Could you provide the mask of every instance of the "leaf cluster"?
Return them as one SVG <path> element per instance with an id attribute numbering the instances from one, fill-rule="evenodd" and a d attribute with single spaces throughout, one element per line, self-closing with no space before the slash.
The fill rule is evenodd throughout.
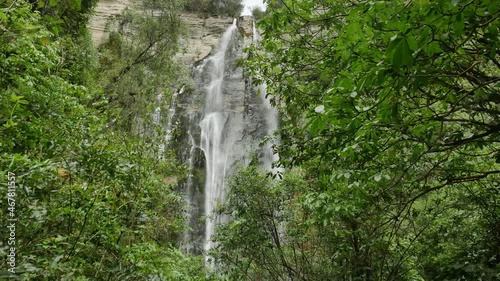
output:
<path id="1" fill-rule="evenodd" d="M 104 77 L 95 74 L 95 70 L 104 67 L 99 63 L 100 53 L 94 49 L 87 35 L 73 37 L 54 34 L 44 17 L 23 1 L 0 4 L 0 192 L 7 195 L 7 173 L 15 173 L 15 182 L 16 252 L 16 276 L 24 280 L 206 280 L 201 258 L 186 256 L 177 249 L 177 240 L 185 228 L 183 210 L 184 201 L 174 189 L 176 184 L 168 181 L 164 177 L 179 178 L 185 177 L 185 167 L 179 164 L 172 153 L 161 151 L 158 145 L 163 136 L 153 121 L 146 105 L 140 108 L 144 126 L 134 132 L 112 122 L 126 109 L 118 105 L 109 106 L 107 97 L 114 97 L 115 85 L 106 90 Z M 154 40 L 154 52 L 160 55 L 160 48 L 168 49 L 163 58 L 156 56 L 149 61 L 148 69 L 152 74 L 161 69 L 158 65 L 172 55 L 177 41 L 144 28 L 136 33 L 151 35 Z M 8 218 L 7 199 L 0 202 L 0 216 Z M 0 267 L 0 278 L 12 278 L 5 262 Z M 4 239 L 0 243 L 0 253 L 6 253 L 11 246 Z M 154 94 L 168 85 L 168 80 L 147 94 Z M 138 49 L 122 48 L 127 55 L 138 54 Z M 9 237 L 9 230 L 4 227 L 0 230 L 0 237 Z M 130 60 L 117 61 L 120 66 L 132 64 Z M 139 29 L 144 24 L 157 24 L 139 21 L 135 28 Z M 109 51 L 109 55 L 115 59 L 121 54 Z M 137 48 L 151 44 L 135 42 Z M 130 72 L 140 73 L 131 67 Z M 150 57 L 152 50 L 144 53 Z M 104 103 L 105 111 L 98 105 Z"/>
<path id="2" fill-rule="evenodd" d="M 324 258 L 336 272 L 324 280 L 423 280 L 497 278 L 498 244 L 498 225 L 499 133 L 499 55 L 500 7 L 497 1 L 304 1 L 269 1 L 269 14 L 258 23 L 264 35 L 261 45 L 248 48 L 252 55 L 244 63 L 256 82 L 268 84 L 268 93 L 281 114 L 280 147 L 280 163 L 286 168 L 301 167 L 305 172 L 304 178 L 309 184 L 304 204 L 311 209 L 310 223 L 323 230 L 317 237 L 329 236 L 317 244 L 319 258 L 323 252 L 328 258 Z M 460 225 L 446 237 L 438 235 L 453 223 Z M 318 280 L 304 277 L 296 280 Z M 467 240 L 472 242 L 464 246 L 463 241 Z"/>

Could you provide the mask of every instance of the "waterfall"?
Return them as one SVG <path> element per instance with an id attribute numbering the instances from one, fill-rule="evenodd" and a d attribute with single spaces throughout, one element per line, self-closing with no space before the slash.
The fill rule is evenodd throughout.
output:
<path id="1" fill-rule="evenodd" d="M 205 190 L 205 215 L 208 216 L 206 223 L 205 234 L 205 243 L 204 248 L 206 252 L 213 247 L 211 237 L 214 232 L 215 226 L 220 220 L 220 218 L 212 217 L 216 204 L 222 202 L 224 197 L 224 186 L 226 174 L 227 160 L 228 143 L 223 143 L 223 132 L 228 115 L 225 111 L 224 104 L 223 90 L 224 82 L 224 73 L 226 52 L 233 34 L 236 29 L 236 18 L 223 35 L 221 39 L 219 48 L 215 54 L 209 58 L 213 66 L 211 71 L 210 82 L 206 89 L 205 107 L 204 116 L 200 123 L 201 133 L 201 142 L 200 146 L 205 155 L 206 167 Z"/>
<path id="2" fill-rule="evenodd" d="M 263 167 L 266 171 L 270 171 L 274 174 L 283 171 L 280 169 L 271 165 L 279 160 L 279 156 L 274 148 L 278 144 L 276 139 L 271 138 L 277 130 L 279 125 L 278 110 L 272 106 L 268 97 L 267 96 L 267 86 L 264 82 L 263 84 L 257 86 L 258 93 L 262 100 L 263 105 L 265 110 L 264 112 L 267 130 L 266 129 L 266 134 L 270 139 L 266 143 L 264 148 Z M 257 44 L 260 40 L 260 35 L 257 29 L 256 25 L 254 20 L 253 25 L 253 41 Z"/>
<path id="3" fill-rule="evenodd" d="M 166 114 L 167 120 L 166 120 L 164 140 L 159 143 L 158 155 L 159 159 L 164 159 L 164 154 L 167 148 L 170 144 L 172 137 L 172 132 L 173 120 L 176 114 L 176 103 L 178 95 L 183 93 L 185 86 L 182 86 L 180 90 L 173 93 L 171 99 L 170 106 L 168 110 L 168 114 Z M 160 125 L 162 116 L 161 111 L 161 103 L 163 98 L 163 94 L 161 93 L 156 96 L 156 103 L 160 105 L 155 108 L 153 115 L 153 123 L 156 125 Z"/>
<path id="4" fill-rule="evenodd" d="M 176 112 L 176 104 L 178 95 L 182 95 L 184 90 L 185 86 L 182 86 L 180 90 L 172 95 L 171 105 L 170 106 L 168 116 L 169 116 L 165 130 L 165 142 L 168 146 L 172 138 L 172 134 L 173 118 L 175 116 Z"/>
<path id="5" fill-rule="evenodd" d="M 181 248 L 187 252 L 205 254 L 207 265 L 211 265 L 208 251 L 215 246 L 211 240 L 217 224 L 228 222 L 228 217 L 214 214 L 215 208 L 225 202 L 226 182 L 238 169 L 239 165 L 246 166 L 252 160 L 251 156 L 256 152 L 259 162 L 266 171 L 277 172 L 278 170 L 272 168 L 272 163 L 279 159 L 273 151 L 273 143 L 269 142 L 263 147 L 258 146 L 267 136 L 271 138 L 278 127 L 278 112 L 271 105 L 266 96 L 266 85 L 254 86 L 242 68 L 237 65 L 237 60 L 245 57 L 243 48 L 260 39 L 254 27 L 254 37 L 248 37 L 248 30 L 242 31 L 242 26 L 253 28 L 246 22 L 238 22 L 234 20 L 224 33 L 212 55 L 197 63 L 192 72 L 193 77 L 198 89 L 180 97 L 179 105 L 184 111 L 178 113 L 183 136 L 176 140 L 180 149 L 180 154 L 190 170 L 189 179 L 179 188 L 186 193 L 187 214 L 186 221 L 191 228 L 184 233 Z"/>
<path id="6" fill-rule="evenodd" d="M 184 198 L 187 209 L 186 216 L 186 221 L 188 225 L 193 225 L 193 208 L 196 208 L 193 198 L 192 199 L 194 193 L 193 186 L 194 176 L 192 171 L 194 166 L 195 150 L 197 146 L 190 127 L 187 132 L 187 136 L 189 140 L 189 150 L 187 163 L 187 167 L 189 167 L 188 179 L 185 185 L 186 196 Z M 185 230 L 183 234 L 182 241 L 181 249 L 188 253 L 193 252 L 194 248 L 194 243 L 191 231 Z M 194 115 L 191 111 L 188 116 L 189 123 L 192 123 L 194 119 Z"/>

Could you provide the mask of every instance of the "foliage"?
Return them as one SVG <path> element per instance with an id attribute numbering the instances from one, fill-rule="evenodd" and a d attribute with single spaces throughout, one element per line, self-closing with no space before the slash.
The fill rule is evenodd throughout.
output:
<path id="1" fill-rule="evenodd" d="M 320 277 L 296 275 L 292 280 L 460 280 L 493 280 L 498 278 L 499 226 L 498 210 L 500 162 L 499 157 L 499 92 L 500 6 L 496 1 L 349 1 L 269 1 L 269 14 L 259 22 L 263 35 L 262 45 L 248 48 L 252 55 L 244 64 L 257 83 L 266 83 L 273 103 L 281 111 L 280 162 L 285 168 L 302 167 L 308 190 L 296 195 L 307 211 L 306 222 L 318 233 L 305 235 L 317 251 L 307 259 L 319 259 L 318 264 L 326 264 Z M 304 272 L 303 266 L 292 266 L 294 272 Z M 285 278 L 277 272 L 272 278 Z M 300 255 L 304 251 L 292 246 Z M 311 270 L 314 263 L 305 266 Z"/>
<path id="2" fill-rule="evenodd" d="M 232 178 L 226 203 L 217 212 L 232 217 L 230 222 L 219 227 L 214 238 L 218 245 L 211 253 L 217 264 L 218 273 L 230 280 L 333 280 L 326 273 L 330 270 L 334 270 L 331 264 L 325 262 L 326 256 L 321 256 L 323 252 L 319 243 L 323 236 L 318 236 L 321 230 L 312 226 L 308 221 L 311 213 L 303 203 L 307 189 L 307 183 L 303 181 L 301 173 L 296 171 L 287 173 L 282 181 L 278 182 L 270 180 L 257 166 L 250 166 L 241 170 Z"/>
<path id="3" fill-rule="evenodd" d="M 207 16 L 211 13 L 210 11 L 209 13 L 211 4 L 210 0 L 202 0 L 198 1 L 194 0 L 187 0 L 184 5 L 184 9 L 189 12 L 201 13 L 205 13 Z"/>
<path id="4" fill-rule="evenodd" d="M 158 134 L 147 134 L 147 127 L 134 133 L 112 124 L 113 117 L 119 116 L 123 108 L 109 105 L 103 113 L 94 98 L 114 94 L 101 86 L 110 84 L 93 73 L 100 67 L 97 53 L 93 48 L 87 33 L 67 31 L 75 37 L 57 36 L 50 30 L 51 26 L 41 14 L 23 1 L 0 4 L 0 194 L 7 194 L 7 173 L 14 173 L 16 185 L 15 207 L 16 227 L 16 276 L 23 280 L 205 280 L 202 259 L 183 255 L 176 248 L 178 238 L 184 229 L 183 200 L 173 189 L 174 185 L 165 181 L 165 177 L 184 177 L 185 169 L 170 153 L 159 157 Z M 172 56 L 177 39 L 170 39 L 169 43 L 155 41 L 156 48 L 168 43 L 168 55 Z M 0 217 L 7 218 L 7 201 L 4 195 L 0 205 Z M 0 270 L 1 279 L 10 277 L 6 263 L 1 263 Z M 0 247 L 2 255 L 10 250 L 6 240 L 1 240 Z M 165 60 L 158 62 L 149 62 L 148 71 L 155 72 L 154 66 Z M 9 229 L 2 227 L 0 237 L 9 237 Z M 139 116 L 146 120 L 151 112 L 145 111 Z M 171 86 L 167 81 L 156 88 Z M 129 54 L 134 54 L 134 50 L 124 49 Z M 109 52 L 110 57 L 117 57 L 116 53 Z M 130 72 L 135 71 L 129 60 Z M 143 42 L 135 41 L 138 48 Z"/>
<path id="5" fill-rule="evenodd" d="M 170 89 L 179 89 L 187 82 L 188 72 L 183 65 L 174 62 L 172 58 L 178 52 L 178 38 L 183 30 L 179 12 L 183 2 L 178 0 L 165 0 L 163 1 L 143 1 L 137 8 L 126 10 L 116 21 L 117 29 L 110 34 L 110 39 L 100 47 L 99 62 L 100 82 L 105 91 L 99 96 L 95 96 L 92 102 L 99 110 L 105 110 L 116 107 L 121 108 L 121 113 L 115 121 L 115 125 L 125 129 L 137 132 L 152 125 L 142 123 L 141 113 L 146 112 L 151 112 L 151 105 L 157 105 L 158 96 L 162 96 L 165 103 L 169 103 L 172 94 Z"/>
<path id="6" fill-rule="evenodd" d="M 255 21 L 258 21 L 264 17 L 266 13 L 265 12 L 260 6 L 254 6 L 251 8 L 251 12 L 253 17 Z"/>
<path id="7" fill-rule="evenodd" d="M 244 7 L 241 0 L 201 0 L 203 1 L 195 0 L 186 0 L 184 7 L 184 9 L 191 12 L 195 12 L 202 13 L 208 16 L 223 16 L 238 17 L 242 12 Z"/>
<path id="8" fill-rule="evenodd" d="M 50 31 L 57 35 L 61 33 L 73 33 L 74 35 L 85 30 L 85 26 L 89 19 L 91 13 L 93 9 L 97 4 L 97 0 L 27 0 L 32 5 L 32 9 L 38 11 L 45 21 L 46 21 L 47 27 Z"/>

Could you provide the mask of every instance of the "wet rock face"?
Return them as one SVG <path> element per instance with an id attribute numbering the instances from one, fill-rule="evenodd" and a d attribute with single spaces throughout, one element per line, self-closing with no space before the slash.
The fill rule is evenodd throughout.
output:
<path id="1" fill-rule="evenodd" d="M 238 28 L 240 33 L 245 37 L 252 37 L 253 35 L 253 17 L 251 16 L 240 16 L 238 20 Z"/>
<path id="2" fill-rule="evenodd" d="M 224 162 L 226 179 L 236 172 L 239 165 L 248 165 L 255 150 L 259 156 L 265 154 L 257 146 L 267 133 L 266 113 L 267 109 L 261 97 L 257 95 L 257 88 L 242 68 L 237 65 L 237 61 L 245 57 L 244 48 L 252 43 L 253 27 L 253 21 L 251 17 L 240 17 L 230 39 L 224 56 L 221 92 L 221 108 L 218 113 L 223 119 L 219 126 L 223 127 L 220 139 L 220 146 L 224 155 Z M 188 109 L 196 109 L 189 114 L 189 110 L 179 111 L 181 132 L 190 132 L 183 137 L 177 139 L 186 163 L 192 163 L 190 176 L 193 180 L 179 187 L 182 192 L 187 195 L 187 203 L 188 223 L 191 229 L 185 233 L 181 248 L 188 252 L 197 253 L 203 252 L 205 241 L 200 237 L 206 237 L 205 228 L 207 221 L 203 219 L 207 214 L 203 213 L 206 196 L 212 197 L 213 195 L 207 193 L 208 187 L 200 180 L 207 180 L 209 168 L 206 174 L 201 173 L 209 166 L 208 159 L 201 156 L 200 150 L 202 141 L 201 125 L 207 114 L 206 96 L 214 80 L 212 75 L 221 66 L 209 57 L 195 63 L 193 69 L 193 78 L 197 86 L 197 90 L 182 97 L 181 108 Z M 191 136 L 191 144 L 197 149 L 193 149 L 188 145 Z M 193 98 L 196 94 L 204 98 Z M 213 51 L 210 55 L 218 56 Z M 189 161 L 189 159 L 199 159 L 196 161 Z M 223 202 L 224 194 L 219 203 Z M 195 116 L 189 119 L 187 115 Z M 232 24 L 228 24 L 224 27 L 227 28 Z M 224 221 L 225 217 L 219 220 Z"/>
<path id="3" fill-rule="evenodd" d="M 180 52 L 176 56 L 177 59 L 186 64 L 191 65 L 207 57 L 218 44 L 219 39 L 229 24 L 233 23 L 233 19 L 228 17 L 213 17 L 205 18 L 196 14 L 182 14 L 181 17 L 185 25 L 187 30 L 185 35 L 181 36 L 180 43 Z"/>

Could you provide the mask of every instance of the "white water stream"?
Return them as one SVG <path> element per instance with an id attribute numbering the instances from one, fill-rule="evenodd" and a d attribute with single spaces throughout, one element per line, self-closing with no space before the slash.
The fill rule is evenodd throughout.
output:
<path id="1" fill-rule="evenodd" d="M 265 118 L 267 130 L 266 133 L 268 137 L 272 137 L 277 130 L 279 125 L 278 110 L 272 106 L 268 97 L 267 96 L 267 85 L 264 83 L 258 86 L 258 91 L 263 103 L 265 110 Z M 279 156 L 274 150 L 273 144 L 278 145 L 277 141 L 273 138 L 266 142 L 264 153 L 263 162 L 263 167 L 266 171 L 270 171 L 274 174 L 283 170 L 271 167 L 273 163 L 279 161 Z M 260 35 L 258 31 L 255 22 L 253 24 L 253 41 L 257 44 L 260 40 Z"/>
<path id="2" fill-rule="evenodd" d="M 200 147 L 204 155 L 205 176 L 202 202 L 203 206 L 203 213 L 206 217 L 204 230 L 203 245 L 207 265 L 211 264 L 208 251 L 215 246 L 211 239 L 218 224 L 227 222 L 228 218 L 224 216 L 219 216 L 214 213 L 217 206 L 225 202 L 225 187 L 227 178 L 236 171 L 239 164 L 244 166 L 249 164 L 252 152 L 259 151 L 261 156 L 260 162 L 265 170 L 275 173 L 280 170 L 272 168 L 272 163 L 278 160 L 277 154 L 273 153 L 273 142 L 267 142 L 264 148 L 258 148 L 257 144 L 266 136 L 271 137 L 278 128 L 278 113 L 266 97 L 266 84 L 255 87 L 248 83 L 241 68 L 234 67 L 234 60 L 242 57 L 241 48 L 246 39 L 237 37 L 237 24 L 235 19 L 233 23 L 224 33 L 214 54 L 206 59 L 201 65 L 196 68 L 195 72 L 201 79 L 205 94 L 203 117 L 199 124 L 200 132 Z M 257 42 L 261 39 L 254 26 L 253 42 Z M 194 148 L 193 144 L 188 164 L 192 167 Z M 196 235 L 186 234 L 186 238 L 196 239 Z M 188 183 L 188 190 L 192 190 L 192 179 Z M 255 96 L 255 89 L 260 93 L 260 97 Z M 197 203 L 192 201 L 188 198 L 188 203 Z M 187 249 L 194 248 L 188 244 Z M 191 226 L 196 229 L 196 224 Z M 193 139 L 189 131 L 188 135 Z"/>
<path id="3" fill-rule="evenodd" d="M 200 123 L 201 131 L 201 142 L 200 146 L 205 155 L 206 165 L 205 192 L 205 215 L 207 216 L 205 234 L 205 243 L 204 247 L 205 251 L 210 250 L 213 246 L 211 239 L 215 229 L 216 224 L 220 222 L 220 218 L 214 216 L 213 212 L 217 204 L 223 202 L 224 198 L 224 187 L 226 175 L 227 153 L 229 150 L 228 144 L 223 145 L 223 131 L 228 115 L 225 111 L 223 95 L 225 59 L 227 49 L 234 31 L 236 30 L 236 18 L 232 25 L 226 30 L 221 39 L 219 48 L 215 54 L 209 59 L 213 65 L 209 84 L 206 89 L 205 109 L 204 118 Z"/>

